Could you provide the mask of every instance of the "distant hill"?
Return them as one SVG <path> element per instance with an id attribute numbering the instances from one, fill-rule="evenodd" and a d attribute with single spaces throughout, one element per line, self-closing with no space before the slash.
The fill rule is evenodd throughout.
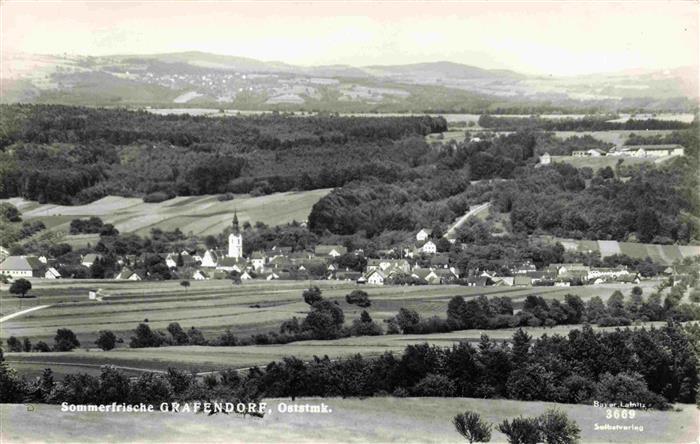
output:
<path id="1" fill-rule="evenodd" d="M 685 68 L 661 72 L 644 71 L 561 78 L 531 76 L 507 70 L 489 69 L 446 61 L 400 65 L 377 65 L 361 67 L 337 65 L 303 67 L 276 61 L 263 61 L 250 58 L 190 51 L 186 52 L 142 55 L 123 54 L 97 57 L 65 55 L 4 54 L 0 74 L 3 81 L 0 102 L 55 103 L 100 106 L 204 107 L 246 110 L 290 110 L 344 112 L 501 112 L 525 113 L 574 110 L 585 112 L 603 110 L 692 111 L 698 104 L 697 69 Z"/>

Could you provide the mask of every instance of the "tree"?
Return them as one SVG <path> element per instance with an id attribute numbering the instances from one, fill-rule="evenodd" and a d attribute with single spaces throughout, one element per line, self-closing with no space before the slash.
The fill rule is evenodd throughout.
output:
<path id="1" fill-rule="evenodd" d="M 106 351 L 113 349 L 115 347 L 117 339 L 115 335 L 112 331 L 108 330 L 103 330 L 99 332 L 99 337 L 94 343 L 103 350 Z"/>
<path id="2" fill-rule="evenodd" d="M 312 305 L 323 300 L 322 293 L 320 289 L 316 286 L 304 290 L 302 295 L 304 300 L 308 305 Z"/>
<path id="3" fill-rule="evenodd" d="M 24 338 L 22 345 L 23 351 L 25 352 L 29 352 L 32 350 L 32 346 L 31 342 L 29 338 Z"/>
<path id="4" fill-rule="evenodd" d="M 578 441 L 580 437 L 580 429 L 575 421 L 569 419 L 567 415 L 559 409 L 551 408 L 546 410 L 543 414 L 538 417 L 539 428 L 545 443 L 550 444 L 572 444 Z"/>
<path id="5" fill-rule="evenodd" d="M 13 336 L 11 336 L 6 340 L 9 352 L 21 352 L 22 350 L 22 344 L 20 340 Z"/>
<path id="6" fill-rule="evenodd" d="M 80 343 L 72 330 L 68 329 L 58 329 L 56 335 L 54 339 L 55 343 L 54 348 L 57 351 L 70 351 L 75 348 L 80 347 Z"/>
<path id="7" fill-rule="evenodd" d="M 153 332 L 147 324 L 141 322 L 135 331 L 136 335 L 131 338 L 130 345 L 131 348 L 158 347 L 163 343 L 164 339 L 162 334 L 158 332 Z"/>
<path id="8" fill-rule="evenodd" d="M 23 298 L 32 287 L 32 284 L 27 279 L 20 278 L 13 282 L 9 290 L 13 294 L 20 294 Z"/>
<path id="9" fill-rule="evenodd" d="M 185 289 L 186 293 L 189 286 L 190 288 L 190 282 L 188 280 L 184 280 L 180 282 L 180 285 Z"/>
<path id="10" fill-rule="evenodd" d="M 178 322 L 172 322 L 167 326 L 167 330 L 171 335 L 176 345 L 181 345 L 189 343 L 189 338 L 182 328 Z"/>
<path id="11" fill-rule="evenodd" d="M 453 423 L 458 432 L 470 443 L 479 442 L 489 442 L 491 438 L 491 424 L 483 421 L 478 413 L 470 411 L 466 411 L 457 415 L 453 419 Z"/>

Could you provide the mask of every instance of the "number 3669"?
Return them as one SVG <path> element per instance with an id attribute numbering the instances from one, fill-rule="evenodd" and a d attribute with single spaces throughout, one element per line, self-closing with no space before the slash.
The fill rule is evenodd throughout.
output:
<path id="1" fill-rule="evenodd" d="M 606 419 L 634 419 L 636 415 L 636 411 L 629 409 L 606 409 Z"/>

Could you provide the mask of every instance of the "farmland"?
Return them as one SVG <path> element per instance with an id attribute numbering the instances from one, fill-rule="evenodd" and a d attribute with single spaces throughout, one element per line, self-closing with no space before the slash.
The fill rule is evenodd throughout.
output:
<path id="1" fill-rule="evenodd" d="M 25 405 L 0 405 L 0 414 L 6 419 L 3 435 L 10 442 L 67 442 L 75 439 L 75 431 L 80 429 L 80 441 L 85 442 L 122 442 L 145 441 L 170 442 L 250 442 L 406 442 L 457 443 L 466 442 L 455 431 L 450 421 L 455 414 L 468 410 L 477 411 L 488 421 L 496 424 L 507 418 L 540 415 L 546 408 L 555 407 L 563 410 L 580 425 L 582 442 L 693 442 L 698 436 L 698 411 L 691 406 L 679 405 L 679 411 L 639 411 L 635 420 L 605 420 L 605 410 L 588 405 L 556 404 L 552 403 L 462 398 L 387 398 L 362 399 L 316 398 L 296 399 L 295 404 L 328 405 L 331 411 L 327 414 L 281 414 L 276 407 L 281 401 L 290 404 L 290 400 L 267 400 L 273 413 L 261 418 L 247 418 L 231 415 L 199 415 L 192 413 L 127 413 L 115 414 L 89 413 L 73 414 L 60 412 L 60 405 L 33 405 L 31 413 Z M 595 429 L 595 424 L 628 425 L 642 426 L 644 431 L 603 431 Z M 494 428 L 491 442 L 505 442 L 506 437 Z M 31 427 L 38 422 L 52 424 L 49 428 Z"/>
<path id="2" fill-rule="evenodd" d="M 600 253 L 602 257 L 618 254 L 622 254 L 637 259 L 644 259 L 649 256 L 654 262 L 661 264 L 668 265 L 672 264 L 676 260 L 700 255 L 700 246 L 696 245 L 671 245 L 649 244 L 630 242 L 606 241 L 580 240 L 545 237 L 547 238 L 562 243 L 565 249 L 586 252 Z"/>
<path id="3" fill-rule="evenodd" d="M 390 351 L 400 356 L 407 345 L 422 343 L 446 347 L 459 342 L 478 342 L 483 333 L 496 340 L 510 340 L 517 329 L 510 328 L 495 330 L 464 330 L 447 333 L 394 335 L 351 337 L 334 340 L 312 340 L 280 345 L 259 345 L 224 347 L 206 346 L 177 346 L 133 349 L 121 348 L 106 352 L 96 349 L 67 352 L 27 353 L 7 353 L 6 358 L 12 367 L 29 376 L 39 376 L 44 368 L 51 367 L 55 374 L 60 375 L 79 372 L 99 375 L 101 365 L 114 365 L 131 374 L 137 374 L 141 371 L 163 372 L 171 367 L 203 373 L 231 368 L 243 369 L 255 366 L 263 367 L 273 361 L 278 361 L 287 356 L 294 356 L 303 360 L 311 360 L 316 356 L 327 356 L 334 359 L 360 354 L 366 357 L 375 357 Z M 544 335 L 567 335 L 570 330 L 582 327 L 578 325 L 564 325 L 553 327 L 523 327 L 534 339 Z M 663 322 L 639 324 L 641 326 L 663 326 Z M 614 330 L 618 327 L 595 328 L 602 330 Z"/>
<path id="4" fill-rule="evenodd" d="M 283 345 L 228 347 L 187 346 L 152 349 L 130 349 L 127 344 L 136 326 L 147 319 L 150 327 L 164 331 L 170 322 L 179 322 L 185 329 L 195 325 L 210 340 L 229 329 L 240 337 L 258 333 L 278 330 L 281 323 L 294 316 L 304 318 L 309 308 L 301 299 L 302 290 L 311 284 L 320 286 L 325 298 L 339 303 L 345 313 L 346 324 L 359 317 L 361 309 L 345 302 L 344 296 L 356 288 L 355 284 L 331 281 L 308 281 L 247 282 L 234 286 L 228 280 L 192 281 L 190 289 L 185 289 L 177 282 L 64 281 L 36 281 L 32 293 L 38 297 L 32 301 L 23 300 L 23 308 L 40 305 L 52 306 L 3 322 L 0 326 L 2 337 L 28 337 L 34 342 L 41 340 L 51 344 L 57 328 L 70 328 L 82 343 L 82 349 L 66 353 L 34 353 L 8 354 L 7 358 L 24 373 L 33 374 L 50 364 L 58 373 L 80 371 L 99 372 L 99 366 L 106 363 L 139 369 L 163 370 L 171 366 L 207 371 L 230 367 L 239 368 L 265 364 L 285 356 L 293 355 L 310 360 L 314 355 L 345 356 L 357 353 L 377 355 L 389 350 L 399 352 L 409 343 L 426 342 L 445 345 L 465 340 L 477 341 L 483 331 L 469 330 L 441 334 L 353 337 L 332 341 L 306 341 Z M 394 316 L 402 307 L 418 311 L 423 316 L 444 316 L 449 299 L 457 294 L 472 297 L 483 294 L 488 297 L 508 296 L 517 310 L 527 295 L 538 294 L 547 299 L 562 299 L 568 293 L 578 294 L 584 301 L 595 295 L 605 299 L 617 289 L 627 293 L 631 287 L 622 283 L 589 287 L 467 287 L 451 285 L 362 287 L 369 294 L 372 304 L 367 310 L 375 321 L 381 322 Z M 95 349 L 94 342 L 100 330 L 111 330 L 125 341 L 115 351 L 103 352 Z M 19 310 L 20 300 L 10 296 L 5 288 L 0 294 L 3 315 Z M 531 332 L 535 337 L 545 333 L 566 333 L 570 327 L 562 326 L 553 328 L 533 328 Z M 100 287 L 105 297 L 103 302 L 87 301 L 87 291 Z M 506 339 L 512 337 L 513 329 L 488 331 L 493 338 Z M 652 291 L 656 281 L 644 281 L 642 286 L 647 294 Z"/>
<path id="5" fill-rule="evenodd" d="M 240 222 L 262 222 L 268 225 L 280 225 L 294 220 L 302 221 L 306 220 L 313 204 L 330 192 L 329 188 L 310 191 L 278 193 L 257 197 L 245 195 L 236 195 L 233 200 L 219 201 L 216 195 L 207 195 L 190 197 L 182 196 L 158 203 L 144 203 L 142 199 L 113 196 L 109 196 L 85 205 L 69 206 L 42 204 L 20 198 L 11 198 L 3 201 L 13 203 L 22 213 L 23 220 L 41 220 L 50 231 L 68 233 L 71 219 L 98 216 L 106 223 L 111 223 L 122 233 L 148 234 L 152 228 L 158 227 L 164 230 L 173 230 L 178 227 L 183 233 L 197 235 L 220 234 L 230 223 L 233 212 L 237 211 Z M 93 235 L 68 235 L 65 240 L 86 243 L 97 238 Z"/>
<path id="6" fill-rule="evenodd" d="M 178 282 L 140 282 L 63 280 L 52 282 L 36 281 L 32 293 L 38 297 L 32 300 L 20 300 L 11 296 L 6 285 L 0 293 L 3 316 L 17 311 L 21 302 L 24 308 L 49 304 L 53 306 L 5 322 L 0 325 L 2 336 L 28 337 L 33 340 L 52 340 L 57 328 L 71 328 L 86 345 L 92 343 L 100 330 L 108 329 L 128 338 L 135 327 L 147 318 L 151 328 L 164 329 L 171 322 L 179 322 L 185 327 L 196 326 L 208 337 L 221 334 L 229 327 L 235 334 L 245 335 L 278 329 L 281 322 L 295 316 L 304 316 L 309 307 L 301 300 L 301 292 L 312 283 L 306 281 L 246 282 L 241 285 L 233 285 L 227 280 L 193 281 L 188 289 L 181 287 Z M 627 292 L 631 287 L 624 284 L 610 284 L 591 287 L 468 287 L 452 285 L 428 286 L 396 286 L 362 287 L 369 295 L 373 305 L 367 310 L 375 320 L 380 321 L 392 317 L 403 307 L 416 310 L 423 316 L 444 315 L 449 298 L 456 295 L 473 296 L 509 296 L 517 309 L 527 295 L 538 294 L 547 299 L 562 299 L 566 293 L 578 294 L 584 301 L 596 294 L 605 300 L 616 288 Z M 338 302 L 344 310 L 348 324 L 359 315 L 361 308 L 345 303 L 344 296 L 357 287 L 352 283 L 332 281 L 312 282 L 321 288 L 325 298 Z M 103 303 L 86 299 L 88 290 L 100 288 L 105 296 Z M 641 284 L 650 291 L 655 281 L 646 281 Z"/>

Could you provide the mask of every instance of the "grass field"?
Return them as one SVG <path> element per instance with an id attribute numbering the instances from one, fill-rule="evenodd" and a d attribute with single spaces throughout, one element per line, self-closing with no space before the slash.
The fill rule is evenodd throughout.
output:
<path id="1" fill-rule="evenodd" d="M 517 401 L 462 398 L 386 398 L 361 399 L 315 398 L 297 399 L 293 404 L 329 405 L 330 414 L 280 413 L 277 408 L 279 403 L 292 404 L 290 399 L 267 400 L 270 412 L 263 418 L 245 418 L 233 415 L 208 415 L 191 413 L 62 413 L 57 405 L 0 405 L 0 415 L 3 419 L 2 443 L 37 442 L 297 442 L 372 443 L 376 442 L 427 443 L 462 443 L 466 442 L 454 429 L 451 420 L 456 414 L 469 410 L 479 412 L 485 420 L 494 424 L 491 442 L 498 443 L 506 442 L 506 437 L 494 427 L 503 420 L 521 416 L 537 416 L 552 406 L 561 409 L 579 425 L 582 443 L 673 443 L 696 442 L 699 431 L 698 411 L 691 405 L 676 405 L 678 411 L 638 411 L 635 420 L 606 420 L 604 409 L 591 406 Z M 596 431 L 596 424 L 641 426 L 644 431 Z M 36 427 L 36 424 L 50 424 L 50 427 Z"/>
<path id="2" fill-rule="evenodd" d="M 577 250 L 583 252 L 598 252 L 604 257 L 616 254 L 623 254 L 634 258 L 641 259 L 648 257 L 659 264 L 668 265 L 672 264 L 674 261 L 688 257 L 700 256 L 700 246 L 694 245 L 685 246 L 673 245 L 648 244 L 628 242 L 579 240 L 559 238 L 551 238 L 561 243 L 568 250 Z"/>
<path id="3" fill-rule="evenodd" d="M 105 222 L 114 224 L 120 232 L 131 232 L 142 235 L 149 233 L 151 228 L 156 227 L 166 230 L 178 228 L 185 234 L 190 233 L 197 235 L 219 234 L 230 222 L 235 209 L 241 223 L 248 221 L 252 223 L 259 221 L 271 225 L 284 224 L 293 220 L 302 221 L 307 220 L 312 207 L 320 198 L 329 193 L 329 188 L 311 191 L 278 193 L 265 196 L 255 197 L 237 194 L 233 200 L 219 201 L 216 196 L 210 195 L 189 197 L 185 196 L 178 197 L 159 203 L 145 203 L 139 198 L 129 198 L 114 196 L 109 196 L 86 205 L 70 206 L 37 203 L 19 198 L 13 198 L 1 201 L 10 202 L 20 210 L 24 220 L 41 220 L 47 227 L 49 231 L 60 231 L 68 234 L 70 221 L 75 218 L 97 216 Z M 65 239 L 77 243 L 94 241 L 95 236 L 91 235 L 69 236 Z"/>
<path id="4" fill-rule="evenodd" d="M 143 371 L 163 372 L 170 367 L 184 369 L 199 373 L 223 370 L 229 368 L 245 369 L 254 366 L 263 366 L 291 355 L 304 360 L 311 360 L 316 356 L 328 356 L 333 359 L 360 354 L 367 357 L 378 356 L 388 351 L 400 355 L 407 345 L 422 343 L 446 347 L 459 342 L 478 342 L 483 333 L 496 340 L 510 340 L 517 329 L 501 329 L 496 330 L 464 330 L 447 333 L 351 337 L 334 340 L 314 340 L 285 344 L 226 347 L 200 346 L 179 346 L 143 349 L 120 348 L 106 352 L 97 349 L 66 352 L 32 353 L 6 353 L 5 358 L 10 365 L 24 375 L 39 376 L 44 368 L 51 367 L 57 376 L 79 372 L 98 375 L 101 371 L 100 366 L 108 364 L 122 368 L 132 373 Z M 539 327 L 524 328 L 534 339 L 543 335 L 567 335 L 570 330 L 581 328 L 580 324 L 549 328 Z M 642 324 L 638 326 L 663 326 L 663 322 Z M 613 330 L 617 327 L 607 327 L 600 330 Z"/>
<path id="5" fill-rule="evenodd" d="M 170 347 L 147 351 L 128 349 L 128 343 L 137 325 L 147 319 L 151 328 L 164 331 L 170 322 L 177 321 L 186 329 L 194 326 L 200 329 L 208 339 L 213 339 L 229 328 L 241 338 L 260 332 L 278 331 L 281 322 L 295 316 L 303 319 L 309 308 L 302 300 L 301 292 L 311 284 L 306 281 L 247 282 L 237 287 L 227 281 L 195 281 L 187 291 L 176 282 L 72 281 L 36 281 L 32 292 L 38 298 L 31 300 L 22 300 L 22 309 L 40 305 L 52 306 L 11 319 L 0 324 L 0 337 L 29 337 L 34 343 L 40 339 L 52 345 L 57 328 L 71 328 L 81 342 L 81 350 L 67 353 L 25 353 L 8 356 L 8 360 L 23 363 L 19 369 L 32 374 L 48 366 L 59 367 L 59 372 L 91 371 L 98 372 L 101 364 L 110 363 L 124 367 L 155 370 L 175 366 L 207 371 L 229 367 L 245 367 L 262 364 L 290 355 L 311 359 L 314 355 L 344 356 L 356 353 L 376 355 L 388 350 L 401 351 L 407 343 L 426 342 L 448 344 L 465 340 L 478 340 L 482 331 L 467 331 L 438 335 L 412 335 L 348 338 L 335 341 L 307 341 L 295 344 L 241 347 Z M 394 316 L 401 307 L 417 310 L 422 316 L 445 316 L 448 300 L 455 295 L 474 297 L 480 295 L 509 297 L 518 310 L 527 295 L 537 294 L 549 299 L 563 299 L 567 293 L 577 294 L 586 300 L 595 295 L 605 299 L 617 289 L 627 294 L 632 286 L 623 284 L 611 284 L 592 287 L 478 287 L 446 286 L 400 286 L 362 287 L 369 293 L 372 304 L 367 310 L 375 321 L 380 322 Z M 339 303 L 345 313 L 346 324 L 359 317 L 361 309 L 345 302 L 344 296 L 357 286 L 350 283 L 327 281 L 310 283 L 321 287 L 325 298 Z M 111 330 L 124 341 L 115 351 L 103 352 L 95 349 L 94 342 L 100 330 Z M 0 293 L 3 316 L 18 311 L 21 303 L 3 288 Z M 99 286 L 106 296 L 103 302 L 87 301 L 87 291 Z M 487 333 L 498 339 L 509 339 L 514 331 L 505 329 Z M 556 332 L 567 333 L 568 327 L 557 329 L 533 329 L 533 335 Z M 656 281 L 644 281 L 642 285 L 648 294 L 656 286 Z"/>
<path id="6" fill-rule="evenodd" d="M 49 308 L 42 309 L 0 324 L 0 336 L 6 338 L 12 335 L 51 342 L 58 328 L 71 328 L 84 344 L 92 344 L 100 330 L 112 330 L 127 341 L 137 325 L 147 319 L 152 328 L 165 329 L 170 322 L 177 321 L 185 328 L 194 326 L 202 330 L 207 337 L 214 338 L 229 328 L 239 336 L 279 329 L 281 322 L 294 316 L 304 317 L 309 308 L 301 299 L 302 290 L 311 284 L 307 281 L 251 281 L 235 287 L 229 280 L 193 281 L 188 289 L 181 287 L 178 282 L 146 282 L 61 280 L 55 281 L 35 280 L 32 292 L 38 298 L 20 300 L 9 294 L 7 285 L 0 286 L 0 299 L 2 316 L 30 307 L 51 304 Z M 413 309 L 425 316 L 445 316 L 447 302 L 454 295 L 475 296 L 509 296 L 517 309 L 527 295 L 536 294 L 549 298 L 563 298 L 566 293 L 578 294 L 585 300 L 596 294 L 605 299 L 617 289 L 628 292 L 631 287 L 622 283 L 591 287 L 468 287 L 452 285 L 361 287 L 369 293 L 373 305 L 367 310 L 375 320 L 380 321 L 394 316 L 401 307 Z M 357 287 L 354 283 L 331 281 L 316 281 L 326 298 L 339 302 L 345 313 L 348 325 L 360 314 L 361 308 L 345 303 L 344 296 Z M 88 291 L 99 287 L 105 296 L 103 302 L 87 300 Z M 653 281 L 645 281 L 649 289 L 654 285 Z"/>
<path id="7" fill-rule="evenodd" d="M 601 141 L 614 144 L 618 146 L 624 145 L 627 140 L 632 133 L 639 135 L 646 136 L 664 135 L 671 134 L 674 130 L 649 130 L 645 131 L 615 130 L 610 131 L 584 131 L 580 132 L 572 131 L 559 131 L 555 132 L 555 136 L 565 139 L 575 136 L 581 137 L 585 135 L 589 135 Z"/>

